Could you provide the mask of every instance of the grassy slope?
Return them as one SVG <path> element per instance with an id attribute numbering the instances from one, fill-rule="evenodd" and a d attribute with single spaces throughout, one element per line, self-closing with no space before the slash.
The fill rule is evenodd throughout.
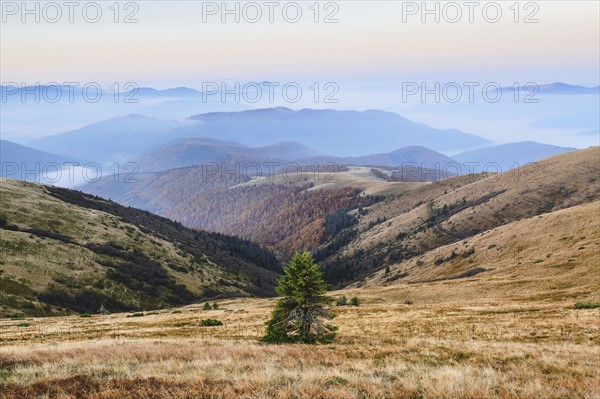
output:
<path id="1" fill-rule="evenodd" d="M 103 304 L 110 310 L 144 309 L 183 304 L 206 297 L 224 296 L 267 295 L 271 293 L 276 274 L 265 267 L 277 270 L 277 263 L 271 254 L 257 246 L 241 240 L 190 230 L 168 220 L 102 200 L 84 196 L 79 193 L 11 180 L 3 180 L 0 184 L 2 207 L 0 214 L 3 221 L 0 231 L 0 281 L 2 289 L 0 296 L 0 313 L 9 314 L 22 312 L 26 314 L 46 315 L 59 313 L 62 306 L 73 310 L 94 312 Z"/>
<path id="2" fill-rule="evenodd" d="M 558 210 L 592 202 L 600 196 L 600 148 L 594 147 L 549 158 L 517 171 L 513 170 L 499 175 L 473 175 L 456 177 L 419 186 L 371 206 L 366 214 L 360 215 L 358 225 L 352 228 L 358 233 L 334 252 L 334 256 L 319 259 L 332 282 L 345 278 L 349 281 L 358 276 L 366 276 L 371 271 L 421 256 L 425 253 L 442 246 L 463 241 L 489 230 L 516 221 Z"/>
<path id="3" fill-rule="evenodd" d="M 429 295 L 428 290 L 414 283 L 428 282 L 425 287 L 437 286 L 437 291 L 448 289 L 447 300 L 463 302 L 473 295 L 499 299 L 516 298 L 523 301 L 540 300 L 596 300 L 600 300 L 600 220 L 590 215 L 598 215 L 600 211 L 600 200 L 591 203 L 577 206 L 514 222 L 487 231 L 462 241 L 439 247 L 420 256 L 391 266 L 389 272 L 382 270 L 353 285 L 355 287 L 397 286 L 410 284 L 404 288 L 419 300 L 423 300 Z M 474 275 L 469 278 L 462 277 L 470 271 Z"/>

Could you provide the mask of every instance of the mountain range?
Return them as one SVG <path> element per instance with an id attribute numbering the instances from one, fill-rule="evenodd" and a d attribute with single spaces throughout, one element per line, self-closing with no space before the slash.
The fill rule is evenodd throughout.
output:
<path id="1" fill-rule="evenodd" d="M 453 129 L 436 129 L 424 124 L 411 121 L 396 113 L 373 110 L 363 111 L 346 111 L 303 109 L 296 111 L 282 107 L 238 112 L 219 112 L 196 115 L 189 118 L 200 123 L 193 128 L 201 136 L 211 138 L 226 138 L 244 143 L 265 144 L 272 140 L 301 142 L 334 156 L 350 156 L 384 152 L 392 148 L 398 148 L 410 145 L 421 145 L 438 151 L 479 147 L 490 142 L 480 137 Z"/>
<path id="2" fill-rule="evenodd" d="M 333 171 L 307 169 L 299 173 L 287 175 L 280 169 L 272 176 L 257 176 L 223 172 L 220 165 L 215 170 L 202 166 L 186 167 L 159 172 L 138 174 L 136 183 L 125 183 L 121 178 L 117 184 L 111 177 L 80 188 L 92 194 L 109 198 L 126 205 L 141 208 L 177 220 L 190 227 L 207 229 L 227 234 L 238 234 L 243 237 L 257 241 L 287 255 L 295 248 L 311 249 L 330 241 L 325 215 L 321 211 L 326 207 L 326 213 L 342 212 L 334 220 L 353 209 L 369 207 L 385 198 L 387 204 L 391 198 L 399 197 L 410 204 L 414 201 L 406 199 L 412 195 L 422 203 L 434 199 L 428 197 L 424 199 L 420 190 L 433 187 L 427 177 L 432 171 L 384 169 L 375 167 L 343 166 Z M 465 170 L 457 176 L 452 168 L 445 174 L 436 169 L 440 192 L 457 189 L 461 185 L 483 179 L 491 183 L 479 199 L 473 199 L 474 204 L 494 192 L 494 182 L 513 176 L 517 180 L 535 179 L 539 182 L 547 178 L 545 174 L 559 173 L 555 170 L 547 170 L 545 164 L 531 163 L 498 175 L 496 169 L 487 170 L 488 174 L 470 174 Z M 281 223 L 273 223 L 274 219 L 290 222 L 296 232 L 306 231 L 293 238 L 293 233 L 279 235 L 274 232 L 287 231 Z M 415 179 L 390 179 L 395 173 L 413 174 Z M 371 197 L 370 203 L 351 200 L 360 193 Z M 498 150 L 487 148 L 480 154 L 471 154 L 470 160 Z M 535 143 L 524 143 L 530 150 L 537 147 Z M 309 218 L 305 216 L 305 209 L 314 209 Z M 537 206 L 532 213 L 545 208 L 536 201 Z M 521 181 L 513 187 L 528 187 Z M 347 188 L 358 189 L 358 192 L 345 192 Z M 390 212 L 384 212 L 381 217 L 389 218 Z M 295 212 L 304 216 L 297 219 L 293 216 Z M 564 154 L 582 154 L 581 150 Z M 476 186 L 469 185 L 469 189 L 465 189 L 465 194 Z M 593 152 L 587 151 L 587 162 Z M 590 170 L 598 169 L 591 163 Z M 451 165 L 456 166 L 458 162 L 452 160 Z M 529 188 L 535 192 L 542 188 Z M 266 226 L 257 228 L 264 221 Z M 503 187 L 496 187 L 499 192 Z"/>
<path id="3" fill-rule="evenodd" d="M 397 114 L 379 111 L 291 110 L 283 107 L 240 112 L 225 112 L 202 114 L 178 121 L 163 120 L 136 115 L 113 118 L 85 126 L 79 129 L 31 141 L 29 145 L 36 149 L 78 159 L 85 159 L 102 164 L 117 162 L 137 162 L 141 171 L 158 171 L 210 162 L 237 161 L 293 160 L 305 165 L 316 162 L 361 165 L 396 166 L 406 163 L 424 164 L 428 167 L 437 164 L 443 165 L 456 160 L 463 162 L 479 162 L 483 159 L 501 164 L 502 170 L 515 163 L 527 163 L 565 150 L 555 146 L 542 146 L 532 142 L 514 143 L 510 146 L 483 148 L 489 141 L 455 130 L 438 130 L 409 120 Z M 439 153 L 440 147 L 444 150 L 476 148 L 451 157 Z M 361 153 L 348 157 L 360 147 Z"/>
<path id="4" fill-rule="evenodd" d="M 103 175 L 115 175 L 114 167 L 120 163 L 119 171 L 124 170 L 126 162 L 135 162 L 135 173 L 159 172 L 178 168 L 199 166 L 210 163 L 219 165 L 225 168 L 249 167 L 260 175 L 265 167 L 277 170 L 295 165 L 305 168 L 317 166 L 321 168 L 338 165 L 371 166 L 385 168 L 391 171 L 390 180 L 406 181 L 393 168 L 409 171 L 415 168 L 434 171 L 424 180 L 428 181 L 459 174 L 480 171 L 485 164 L 489 164 L 486 171 L 501 171 L 574 149 L 533 142 L 521 142 L 485 147 L 449 156 L 422 146 L 407 146 L 388 152 L 349 157 L 332 156 L 302 143 L 292 142 L 282 142 L 261 146 L 251 146 L 229 140 L 187 137 L 195 132 L 188 122 L 161 121 L 139 115 L 132 115 L 90 125 L 78 130 L 37 140 L 31 143 L 45 151 L 2 140 L 3 175 L 18 178 L 24 177 L 21 171 L 23 165 L 29 170 L 35 170 L 35 162 L 39 163 L 41 168 L 48 166 L 53 172 L 56 166 L 74 162 L 82 166 L 90 162 L 112 170 Z M 72 187 L 82 183 L 84 179 L 69 180 L 53 179 L 51 174 L 41 179 L 33 173 L 28 173 L 27 180 Z M 173 140 L 172 136 L 184 136 Z"/>
<path id="5" fill-rule="evenodd" d="M 220 297 L 273 294 L 273 286 L 280 270 L 279 260 L 297 250 L 310 250 L 330 283 L 337 287 L 363 287 L 422 284 L 452 281 L 498 281 L 489 287 L 540 284 L 555 297 L 586 296 L 598 268 L 598 219 L 588 217 L 600 210 L 600 148 L 593 147 L 544 158 L 525 169 L 454 176 L 433 182 L 400 183 L 382 180 L 367 167 L 347 168 L 335 183 L 310 180 L 308 172 L 295 184 L 257 182 L 233 185 L 233 181 L 212 180 L 207 191 L 195 192 L 191 183 L 201 177 L 193 167 L 156 173 L 138 194 L 163 208 L 169 219 L 76 191 L 7 179 L 0 182 L 3 205 L 0 215 L 2 282 L 4 293 L 0 298 L 0 311 L 7 315 L 48 315 L 75 312 L 95 312 L 100 306 L 116 312 L 165 307 Z M 126 190 L 120 201 L 126 203 L 133 192 Z M 189 227 L 208 228 L 221 233 L 211 233 Z M 152 187 L 162 189 L 160 197 Z"/>
<path id="6" fill-rule="evenodd" d="M 284 161 L 297 160 L 319 156 L 321 152 L 313 148 L 295 142 L 281 142 L 270 145 L 258 147 L 251 147 L 234 142 L 200 138 L 180 138 L 159 146 L 145 152 L 136 159 L 140 170 L 152 172 L 197 165 L 210 162 L 217 163 L 226 162 L 231 163 L 240 161 L 251 162 L 258 162 L 279 160 Z"/>
<path id="7" fill-rule="evenodd" d="M 131 160 L 145 151 L 180 138 L 198 138 L 230 141 L 253 146 L 266 146 L 281 142 L 297 142 L 333 156 L 351 156 L 385 152 L 392 148 L 398 148 L 410 145 L 426 146 L 434 150 L 464 150 L 483 146 L 490 142 L 478 136 L 451 129 L 439 130 L 421 123 L 413 122 L 395 113 L 371 110 L 365 112 L 303 109 L 296 111 L 281 107 L 239 112 L 222 112 L 201 114 L 179 121 L 168 121 L 136 115 L 114 118 L 85 126 L 76 130 L 58 134 L 31 141 L 28 145 L 38 149 L 65 155 L 73 155 L 98 162 Z"/>

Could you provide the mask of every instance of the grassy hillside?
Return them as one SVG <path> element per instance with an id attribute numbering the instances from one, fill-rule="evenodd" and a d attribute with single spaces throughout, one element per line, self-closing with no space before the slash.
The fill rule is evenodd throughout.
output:
<path id="1" fill-rule="evenodd" d="M 138 210 L 69 190 L 5 179 L 0 182 L 2 205 L 0 212 L 0 315 L 53 315 L 71 311 L 84 312 L 96 312 L 102 305 L 109 311 L 148 309 L 189 303 L 207 298 L 272 294 L 279 264 L 273 254 L 257 245 L 240 239 L 188 229 L 175 222 Z"/>
<path id="2" fill-rule="evenodd" d="M 590 215 L 600 215 L 600 200 L 513 222 L 481 233 L 462 241 L 438 247 L 419 256 L 393 265 L 387 270 L 382 270 L 351 286 L 356 287 L 367 287 L 408 285 L 406 289 L 407 297 L 419 301 L 425 300 L 431 293 L 422 287 L 436 287 L 436 292 L 447 290 L 447 300 L 461 302 L 472 296 L 483 296 L 487 299 L 518 299 L 525 302 L 534 300 L 600 301 L 598 289 L 600 285 L 600 221 Z"/>
<path id="3" fill-rule="evenodd" d="M 417 257 L 440 246 L 463 241 L 489 230 L 519 220 L 594 201 L 600 196 L 600 148 L 595 147 L 548 158 L 524 168 L 512 170 L 501 174 L 459 176 L 427 184 L 421 184 L 368 208 L 366 213 L 356 215 L 359 223 L 343 231 L 328 244 L 317 251 L 317 258 L 331 282 L 351 281 L 378 269 Z"/>

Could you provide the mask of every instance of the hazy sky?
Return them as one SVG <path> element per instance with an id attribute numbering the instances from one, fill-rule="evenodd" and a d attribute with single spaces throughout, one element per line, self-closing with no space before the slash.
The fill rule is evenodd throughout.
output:
<path id="1" fill-rule="evenodd" d="M 40 22 L 36 24 L 34 14 L 23 15 L 20 2 L 3 2 L 2 9 L 0 73 L 2 82 L 67 82 L 71 81 L 122 82 L 133 81 L 142 86 L 168 87 L 185 85 L 199 87 L 203 81 L 234 80 L 275 80 L 298 81 L 314 79 L 338 80 L 364 85 L 394 85 L 405 80 L 451 81 L 545 82 L 562 81 L 581 84 L 598 84 L 600 60 L 599 1 L 554 1 L 520 2 L 518 16 L 512 1 L 497 2 L 483 10 L 487 2 L 479 3 L 472 11 L 473 23 L 469 22 L 469 8 L 460 1 L 452 4 L 427 2 L 429 8 L 439 7 L 440 22 L 436 23 L 434 14 L 422 15 L 422 2 L 364 1 L 321 2 L 315 7 L 313 1 L 298 2 L 303 13 L 296 24 L 285 20 L 283 7 L 287 5 L 285 17 L 295 19 L 296 7 L 282 1 L 273 10 L 274 23 L 269 23 L 268 6 L 259 1 L 250 6 L 239 2 L 240 23 L 234 21 L 235 15 L 226 15 L 226 22 L 222 23 L 221 2 L 181 1 L 145 1 L 119 4 L 118 24 L 114 22 L 115 10 L 110 8 L 113 2 L 99 2 L 102 12 L 98 23 L 84 21 L 83 2 L 73 12 L 74 23 L 69 23 L 68 8 L 61 7 L 61 18 L 55 23 L 49 23 L 57 14 L 52 7 L 39 3 Z M 95 7 L 88 7 L 85 16 L 92 21 L 95 17 Z M 257 5 L 263 15 L 258 23 L 249 23 L 256 15 Z M 498 8 L 503 12 L 498 22 L 492 24 Z M 138 23 L 122 23 L 129 14 Z M 322 23 L 328 14 L 338 23 Z M 314 22 L 315 8 L 319 9 L 319 23 Z M 457 10 L 462 13 L 457 24 L 449 21 L 458 17 Z M 236 2 L 227 2 L 229 9 L 236 7 Z M 537 23 L 524 23 L 527 18 Z M 37 2 L 29 2 L 32 10 Z"/>
<path id="2" fill-rule="evenodd" d="M 505 87 L 533 82 L 539 84 L 562 82 L 590 86 L 600 84 L 600 1 L 545 1 L 449 2 L 371 1 L 225 2 L 194 1 L 140 1 L 116 3 L 112 0 L 99 2 L 80 1 L 71 9 L 63 3 L 3 1 L 0 41 L 0 82 L 32 85 L 98 82 L 105 90 L 116 82 L 163 88 L 185 86 L 201 89 L 204 82 L 224 83 L 274 81 L 280 83 L 299 82 L 305 90 L 300 103 L 277 100 L 265 103 L 217 104 L 159 105 L 143 102 L 134 106 L 105 103 L 81 107 L 22 104 L 4 105 L 1 127 L 3 136 L 23 143 L 28 138 L 64 131 L 116 115 L 139 113 L 171 120 L 207 111 L 277 106 L 366 110 L 371 108 L 392 111 L 439 128 L 458 128 L 498 142 L 529 140 L 580 147 L 598 144 L 598 96 L 541 96 L 538 104 L 512 103 L 510 90 L 499 104 L 486 104 L 478 91 L 477 104 L 462 103 L 419 101 L 419 95 L 403 102 L 399 89 L 405 83 L 457 82 L 464 88 L 463 82 L 498 83 Z M 336 103 L 312 100 L 311 83 L 337 82 Z"/>

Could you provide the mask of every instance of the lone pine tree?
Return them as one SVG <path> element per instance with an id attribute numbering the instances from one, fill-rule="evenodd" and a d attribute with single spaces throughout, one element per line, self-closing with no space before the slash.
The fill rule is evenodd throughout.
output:
<path id="1" fill-rule="evenodd" d="M 277 301 L 270 320 L 266 322 L 266 334 L 263 341 L 274 343 L 298 342 L 305 343 L 327 343 L 333 341 L 336 335 L 337 327 L 326 322 L 335 316 L 326 308 L 332 301 L 331 297 L 326 295 L 327 287 L 321 272 L 308 253 L 301 254 L 297 252 L 291 259 L 288 265 L 284 267 L 284 274 L 279 280 L 276 290 L 283 298 Z"/>

